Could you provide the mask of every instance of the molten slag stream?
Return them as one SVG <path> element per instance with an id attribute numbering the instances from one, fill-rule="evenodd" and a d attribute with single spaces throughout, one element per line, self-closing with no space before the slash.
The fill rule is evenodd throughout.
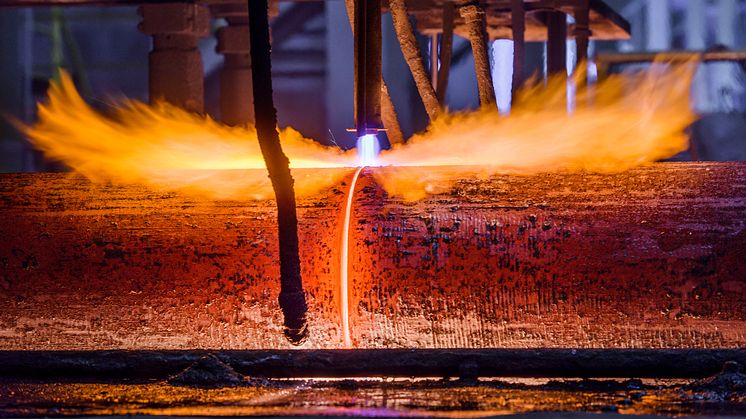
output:
<path id="1" fill-rule="evenodd" d="M 352 344 L 350 335 L 349 316 L 348 285 L 349 257 L 349 234 L 354 192 L 357 180 L 361 172 L 364 167 L 359 167 L 355 172 L 353 176 L 347 196 L 343 226 L 342 233 L 342 239 L 340 263 L 340 291 L 341 297 L 340 302 L 343 339 L 345 348 L 351 348 Z"/>

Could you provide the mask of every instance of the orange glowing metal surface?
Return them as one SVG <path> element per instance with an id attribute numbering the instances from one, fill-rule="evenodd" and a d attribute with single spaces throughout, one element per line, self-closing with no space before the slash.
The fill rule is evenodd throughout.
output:
<path id="1" fill-rule="evenodd" d="M 457 181 L 448 192 L 411 203 L 387 194 L 373 176 L 390 168 L 365 168 L 357 179 L 349 223 L 348 298 L 351 342 L 358 348 L 740 348 L 746 343 L 746 232 L 742 226 L 746 205 L 746 165 L 737 163 L 660 163 L 614 175 L 575 173 L 505 176 Z M 270 201 L 222 201 L 177 193 L 160 193 L 138 185 L 96 184 L 71 174 L 39 173 L 0 175 L 0 309 L 0 350 L 217 349 L 289 349 L 278 301 L 280 289 L 276 206 Z M 352 170 L 344 168 L 343 182 L 322 193 L 298 199 L 299 241 L 303 283 L 309 306 L 309 337 L 304 349 L 343 349 L 340 299 L 340 242 Z M 454 168 L 408 168 L 414 176 L 421 177 Z M 295 177 L 332 169 L 297 169 Z M 255 169 L 238 173 L 250 178 L 262 175 L 263 169 Z"/>
<path id="2" fill-rule="evenodd" d="M 448 114 L 433 122 L 426 132 L 414 136 L 405 144 L 381 154 L 379 164 L 394 166 L 394 170 L 379 171 L 377 179 L 389 194 L 413 200 L 438 192 L 463 175 L 457 171 L 435 171 L 425 176 L 412 177 L 406 166 L 481 166 L 485 175 L 584 170 L 607 173 L 617 172 L 675 155 L 689 146 L 683 130 L 696 119 L 689 106 L 689 90 L 694 63 L 674 66 L 657 63 L 644 73 L 611 75 L 590 88 L 578 80 L 574 113 L 566 113 L 565 78 L 550 79 L 548 83 L 530 83 L 518 93 L 511 115 L 504 117 L 489 106 L 476 111 Z M 272 196 L 268 178 L 259 172 L 254 177 L 232 174 L 230 169 L 265 168 L 253 128 L 225 126 L 207 117 L 192 114 L 163 103 L 150 106 L 136 101 L 126 101 L 105 115 L 94 110 L 78 95 L 70 78 L 63 75 L 61 82 L 50 89 L 48 102 L 39 105 L 39 123 L 23 128 L 30 140 L 50 158 L 58 159 L 93 181 L 112 181 L 131 184 L 142 184 L 162 190 L 178 190 L 218 199 L 263 199 Z M 357 166 L 355 153 L 319 145 L 291 129 L 283 129 L 281 140 L 293 168 L 351 168 Z M 296 194 L 306 196 L 336 185 L 348 171 L 322 171 L 297 179 Z"/>

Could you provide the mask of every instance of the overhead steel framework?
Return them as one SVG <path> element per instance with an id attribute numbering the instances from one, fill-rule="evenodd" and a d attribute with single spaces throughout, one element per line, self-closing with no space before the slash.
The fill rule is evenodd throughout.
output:
<path id="1" fill-rule="evenodd" d="M 513 39 L 515 43 L 513 82 L 515 89 L 524 79 L 524 44 L 528 42 L 547 42 L 548 72 L 561 73 L 565 69 L 566 40 L 569 36 L 577 41 L 577 56 L 579 61 L 586 58 L 589 39 L 604 40 L 629 39 L 630 24 L 601 0 L 410 0 L 393 2 L 381 0 L 382 12 L 397 11 L 416 19 L 416 30 L 431 37 L 430 71 L 425 80 L 414 58 L 407 58 L 431 119 L 435 117 L 444 104 L 452 51 L 452 33 L 469 39 L 475 59 L 480 100 L 483 104 L 494 102 L 486 41 L 497 39 Z M 140 5 L 143 19 L 139 30 L 153 37 L 154 42 L 150 57 L 150 99 L 162 99 L 196 112 L 204 111 L 202 61 L 195 42 L 201 37 L 208 36 L 211 16 L 225 18 L 229 25 L 218 31 L 218 52 L 225 55 L 225 65 L 221 77 L 221 108 L 224 122 L 235 125 L 253 122 L 253 113 L 245 98 L 251 96 L 251 64 L 249 56 L 246 1 L 240 0 L 193 0 L 189 1 L 157 0 L 3 0 L 0 7 L 97 5 L 101 6 Z M 373 108 L 382 107 L 383 122 L 388 130 L 389 138 L 399 142 L 403 140 L 388 95 L 385 91 L 380 103 L 373 99 Z M 413 29 L 400 15 L 400 25 L 406 33 L 398 33 L 404 51 Z M 361 82 L 369 90 L 382 83 L 377 80 Z M 363 76 L 380 79 L 380 71 L 365 71 Z M 270 15 L 277 14 L 277 1 L 270 2 Z"/>

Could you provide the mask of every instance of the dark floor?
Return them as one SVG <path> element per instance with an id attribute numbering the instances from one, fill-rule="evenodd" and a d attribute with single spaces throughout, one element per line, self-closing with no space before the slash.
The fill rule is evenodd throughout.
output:
<path id="1" fill-rule="evenodd" d="M 686 387 L 687 382 L 679 380 L 570 380 L 558 381 L 522 379 L 508 380 L 485 380 L 469 383 L 456 381 L 396 379 L 370 379 L 366 380 L 258 381 L 236 387 L 210 389 L 170 385 L 164 382 L 128 384 L 11 382 L 0 383 L 0 417 L 95 416 L 273 416 L 438 417 L 466 418 L 511 415 L 522 417 L 585 417 L 584 413 L 593 414 L 624 414 L 661 416 L 732 417 L 746 417 L 746 395 L 739 393 L 728 394 L 712 391 L 692 391 Z"/>

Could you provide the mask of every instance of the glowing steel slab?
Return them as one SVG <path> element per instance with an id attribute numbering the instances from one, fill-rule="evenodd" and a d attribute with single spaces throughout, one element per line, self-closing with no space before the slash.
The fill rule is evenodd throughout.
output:
<path id="1" fill-rule="evenodd" d="M 569 347 L 586 348 L 711 348 L 744 347 L 746 335 L 746 164 L 660 164 L 616 175 L 562 174 L 461 179 L 442 193 L 412 203 L 387 196 L 377 181 L 388 176 L 385 168 L 364 169 L 357 180 L 350 222 L 349 297 L 351 342 L 354 347 L 477 348 Z M 0 349 L 70 349 L 285 348 L 277 300 L 279 289 L 275 211 L 272 201 L 216 201 L 134 187 L 99 185 L 65 174 L 0 175 L 0 320 Z M 340 315 L 340 249 L 344 202 L 355 169 L 347 169 L 347 179 L 327 192 L 298 200 L 304 284 L 309 295 L 311 336 L 307 348 L 337 348 L 344 344 Z M 409 168 L 413 182 L 426 182 L 429 175 L 453 168 Z"/>

